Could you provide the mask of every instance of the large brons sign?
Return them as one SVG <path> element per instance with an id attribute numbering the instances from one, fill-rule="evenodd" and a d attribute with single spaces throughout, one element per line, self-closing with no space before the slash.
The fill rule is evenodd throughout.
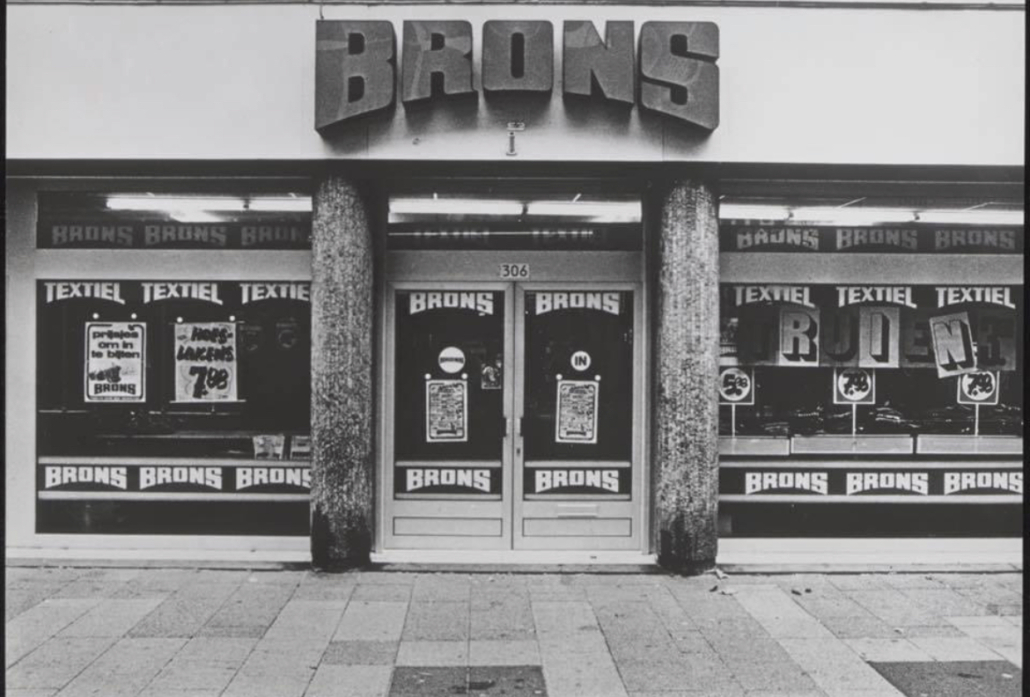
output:
<path id="1" fill-rule="evenodd" d="M 560 92 L 571 99 L 597 98 L 664 114 L 710 131 L 719 125 L 719 30 L 712 22 L 644 22 L 636 46 L 633 21 L 608 21 L 603 36 L 591 21 L 563 21 L 560 68 L 555 70 L 554 26 L 549 20 L 486 21 L 478 32 L 482 45 L 479 82 L 485 94 L 547 95 L 555 91 L 555 74 L 560 75 Z M 402 48 L 399 52 L 393 22 L 385 21 L 320 20 L 316 26 L 316 127 L 319 131 L 357 116 L 394 107 L 398 90 L 404 106 L 438 98 L 476 98 L 473 55 L 474 29 L 469 21 L 403 21 Z"/>

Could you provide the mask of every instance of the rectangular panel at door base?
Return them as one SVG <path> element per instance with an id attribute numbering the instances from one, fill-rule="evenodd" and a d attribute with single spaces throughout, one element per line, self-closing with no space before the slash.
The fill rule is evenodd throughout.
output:
<path id="1" fill-rule="evenodd" d="M 629 537 L 632 533 L 632 518 L 605 519 L 587 518 L 571 518 L 567 519 L 545 518 L 523 518 L 523 535 L 530 537 L 560 537 L 564 536 L 615 537 Z"/>
<path id="2" fill-rule="evenodd" d="M 495 519 L 485 518 L 430 518 L 394 517 L 393 534 L 398 535 L 423 536 L 493 537 L 498 537 L 502 535 L 503 522 L 500 518 Z"/>

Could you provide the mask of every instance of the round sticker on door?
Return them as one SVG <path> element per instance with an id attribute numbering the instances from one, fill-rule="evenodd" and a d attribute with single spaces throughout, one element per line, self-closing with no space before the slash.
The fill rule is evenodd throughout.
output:
<path id="1" fill-rule="evenodd" d="M 590 355 L 586 352 L 581 350 L 573 353 L 570 359 L 570 363 L 573 368 L 578 371 L 586 371 L 590 366 L 592 361 Z"/>
<path id="2" fill-rule="evenodd" d="M 450 374 L 456 373 L 462 370 L 465 365 L 465 354 L 460 348 L 451 346 L 442 349 L 438 357 L 438 364 L 443 371 Z"/>

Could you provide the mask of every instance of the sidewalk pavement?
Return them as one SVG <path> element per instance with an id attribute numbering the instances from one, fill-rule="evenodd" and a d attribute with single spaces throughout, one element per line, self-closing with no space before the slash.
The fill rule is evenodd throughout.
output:
<path id="1" fill-rule="evenodd" d="M 706 575 L 690 578 L 649 575 L 398 573 L 165 569 L 7 567 L 6 572 L 6 684 L 9 697 L 218 697 L 397 697 L 465 695 L 547 697 L 661 697 L 714 695 L 759 697 L 1016 696 L 1022 692 L 1022 574 Z"/>

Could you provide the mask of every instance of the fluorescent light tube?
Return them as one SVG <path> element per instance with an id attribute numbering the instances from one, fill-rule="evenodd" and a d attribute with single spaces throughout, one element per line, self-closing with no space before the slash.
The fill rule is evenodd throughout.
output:
<path id="1" fill-rule="evenodd" d="M 639 222 L 641 218 L 641 205 L 639 201 L 600 201 L 596 202 L 570 201 L 537 201 L 527 204 L 527 215 L 542 217 L 568 217 L 587 218 L 594 222 Z"/>
<path id="2" fill-rule="evenodd" d="M 398 198 L 390 200 L 389 209 L 390 214 L 419 215 L 471 215 L 494 216 L 520 216 L 524 210 L 521 202 L 506 200 L 443 198 L 438 199 L 418 198 Z"/>
<path id="3" fill-rule="evenodd" d="M 108 209 L 118 210 L 152 211 L 171 212 L 198 211 L 245 211 L 245 203 L 243 199 L 235 197 L 173 197 L 129 195 L 108 196 L 106 203 Z"/>
<path id="4" fill-rule="evenodd" d="M 1023 225 L 1025 218 L 1024 210 L 995 210 L 973 209 L 971 210 L 929 210 L 917 212 L 918 221 L 924 223 L 982 225 Z"/>
<path id="5" fill-rule="evenodd" d="M 312 201 L 310 197 L 256 197 L 250 199 L 248 209 L 252 211 L 269 212 L 312 212 Z"/>
<path id="6" fill-rule="evenodd" d="M 222 222 L 224 219 L 205 211 L 196 210 L 192 211 L 169 211 L 168 216 L 174 220 L 181 222 L 204 223 L 211 223 Z"/>
<path id="7" fill-rule="evenodd" d="M 729 204 L 720 204 L 719 211 L 719 219 L 749 220 L 786 220 L 789 216 L 789 209 L 785 206 L 758 204 Z"/>
<path id="8" fill-rule="evenodd" d="M 896 208 L 836 207 L 802 207 L 791 210 L 791 219 L 800 223 L 819 223 L 833 225 L 872 225 L 886 223 L 915 223 L 915 214 L 913 210 Z"/>

